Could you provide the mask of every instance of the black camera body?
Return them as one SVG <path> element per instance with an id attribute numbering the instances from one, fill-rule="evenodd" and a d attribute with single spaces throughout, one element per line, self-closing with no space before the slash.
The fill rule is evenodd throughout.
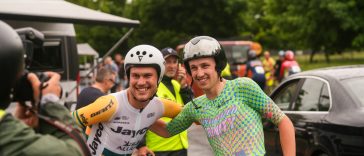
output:
<path id="1" fill-rule="evenodd" d="M 34 103 L 34 94 L 32 86 L 30 82 L 27 78 L 29 72 L 27 71 L 26 71 L 16 83 L 14 88 L 13 97 L 13 101 L 23 102 L 30 101 L 33 103 Z M 49 77 L 43 73 L 41 72 L 37 72 L 34 74 L 36 74 L 40 81 L 41 82 L 45 82 L 49 80 Z"/>
<path id="2" fill-rule="evenodd" d="M 28 80 L 27 77 L 29 72 L 28 69 L 33 56 L 33 49 L 36 48 L 43 48 L 44 34 L 35 29 L 28 27 L 26 28 L 16 29 L 16 31 L 19 35 L 23 43 L 23 45 L 25 52 L 25 71 L 22 75 L 17 81 L 14 88 L 13 95 L 13 101 L 17 101 L 21 103 L 23 102 L 30 101 L 34 104 L 33 89 L 31 84 Z M 48 76 L 41 72 L 35 72 L 35 73 L 41 82 L 45 82 L 49 80 Z"/>

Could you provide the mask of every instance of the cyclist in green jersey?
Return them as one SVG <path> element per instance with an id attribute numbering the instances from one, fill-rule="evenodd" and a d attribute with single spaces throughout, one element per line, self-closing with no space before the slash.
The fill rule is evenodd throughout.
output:
<path id="1" fill-rule="evenodd" d="M 266 118 L 276 125 L 277 125 L 280 132 L 280 137 L 283 154 L 289 156 L 295 155 L 295 138 L 294 129 L 291 121 L 279 108 L 260 88 L 256 83 L 249 78 L 239 78 L 232 80 L 225 80 L 219 75 L 226 65 L 226 58 L 223 49 L 216 39 L 206 36 L 200 36 L 192 39 L 187 43 L 184 49 L 184 63 L 187 71 L 192 77 L 194 82 L 206 93 L 186 104 L 181 113 L 166 126 L 161 124 L 158 134 L 167 137 L 177 134 L 188 128 L 194 122 L 199 122 L 203 126 L 215 155 L 237 155 L 241 156 L 250 155 L 265 155 L 263 126 L 262 123 L 262 118 Z"/>

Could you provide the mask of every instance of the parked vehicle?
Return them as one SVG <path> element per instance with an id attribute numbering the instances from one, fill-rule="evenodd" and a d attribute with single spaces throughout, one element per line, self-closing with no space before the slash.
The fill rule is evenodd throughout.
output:
<path id="1" fill-rule="evenodd" d="M 97 70 L 99 56 L 98 52 L 89 45 L 90 44 L 84 43 L 80 43 L 76 45 L 78 46 L 77 47 L 79 59 L 79 72 L 80 78 L 79 87 L 79 91 L 83 91 L 81 90 L 92 85 L 93 79 L 93 78 L 96 74 Z"/>
<path id="2" fill-rule="evenodd" d="M 290 76 L 285 80 L 272 92 L 271 97 L 274 102 L 281 108 L 292 121 L 295 128 L 296 138 L 297 156 L 327 156 L 364 155 L 364 93 L 364 65 L 358 65 L 356 66 L 334 67 L 301 72 Z M 277 128 L 268 122 L 264 122 L 264 129 L 267 155 L 282 155 Z"/>

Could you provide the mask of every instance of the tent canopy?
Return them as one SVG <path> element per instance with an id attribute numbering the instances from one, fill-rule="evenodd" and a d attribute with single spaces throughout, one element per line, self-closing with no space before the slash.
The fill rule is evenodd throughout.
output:
<path id="1" fill-rule="evenodd" d="M 87 43 L 79 43 L 81 44 L 77 44 L 78 55 L 82 55 L 93 56 L 97 57 L 100 55 Z"/>
<path id="2" fill-rule="evenodd" d="M 117 16 L 90 9 L 68 2 L 61 0 L 0 0 L 0 19 L 5 20 L 21 20 L 32 21 L 47 22 L 70 23 L 86 24 L 103 25 L 107 25 L 125 27 L 136 27 L 141 23 L 137 20 L 133 20 L 122 17 Z"/>

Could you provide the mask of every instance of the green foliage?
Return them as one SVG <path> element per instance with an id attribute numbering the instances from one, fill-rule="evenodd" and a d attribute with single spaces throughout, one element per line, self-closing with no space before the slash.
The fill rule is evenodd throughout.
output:
<path id="1" fill-rule="evenodd" d="M 125 34 L 127 30 L 126 29 L 118 28 L 110 26 L 85 25 L 84 25 L 76 25 L 77 39 L 77 43 L 88 43 L 97 51 L 98 51 L 101 57 Z M 119 16 L 123 16 L 123 9 L 127 0 L 91 0 L 93 1 L 87 0 L 67 0 L 67 1 L 83 6 L 87 7 L 94 10 L 97 10 Z M 120 48 L 116 50 L 116 53 L 124 53 L 128 48 L 125 42 Z"/>
<path id="2" fill-rule="evenodd" d="M 131 44 L 135 44 L 148 43 L 160 48 L 167 46 L 174 47 L 180 43 L 186 41 L 192 37 L 198 35 L 207 35 L 219 38 L 225 38 L 239 35 L 237 17 L 239 10 L 236 8 L 231 8 L 231 2 L 223 0 L 213 0 L 207 1 L 197 0 L 176 0 L 172 1 L 164 0 L 133 0 L 126 12 L 125 16 L 134 19 L 138 19 L 141 21 L 141 25 L 132 35 Z"/>
<path id="3" fill-rule="evenodd" d="M 118 50 L 124 52 L 130 47 L 140 44 L 151 44 L 159 48 L 170 47 L 174 47 L 187 41 L 194 36 L 199 35 L 208 35 L 219 39 L 234 38 L 248 38 L 261 43 L 264 49 L 298 49 L 318 51 L 324 51 L 332 54 L 339 52 L 354 50 L 362 50 L 364 46 L 364 0 L 211 0 L 207 1 L 199 0 L 134 0 L 128 5 L 125 0 L 69 0 L 69 1 L 97 10 L 132 19 L 140 20 L 141 24 L 131 35 L 127 43 Z M 77 26 L 78 38 L 79 42 L 88 42 L 96 49 L 102 53 L 106 52 L 127 30 L 110 27 L 103 27 Z"/>
<path id="4" fill-rule="evenodd" d="M 314 63 L 310 62 L 309 55 L 304 55 L 296 56 L 296 59 L 299 63 L 303 71 L 319 68 L 337 66 L 352 65 L 356 65 L 363 64 L 364 60 L 364 53 L 362 52 L 346 52 L 348 53 L 336 54 L 332 54 L 330 63 L 326 62 L 325 63 L 325 58 L 324 54 L 318 54 L 316 58 Z"/>

